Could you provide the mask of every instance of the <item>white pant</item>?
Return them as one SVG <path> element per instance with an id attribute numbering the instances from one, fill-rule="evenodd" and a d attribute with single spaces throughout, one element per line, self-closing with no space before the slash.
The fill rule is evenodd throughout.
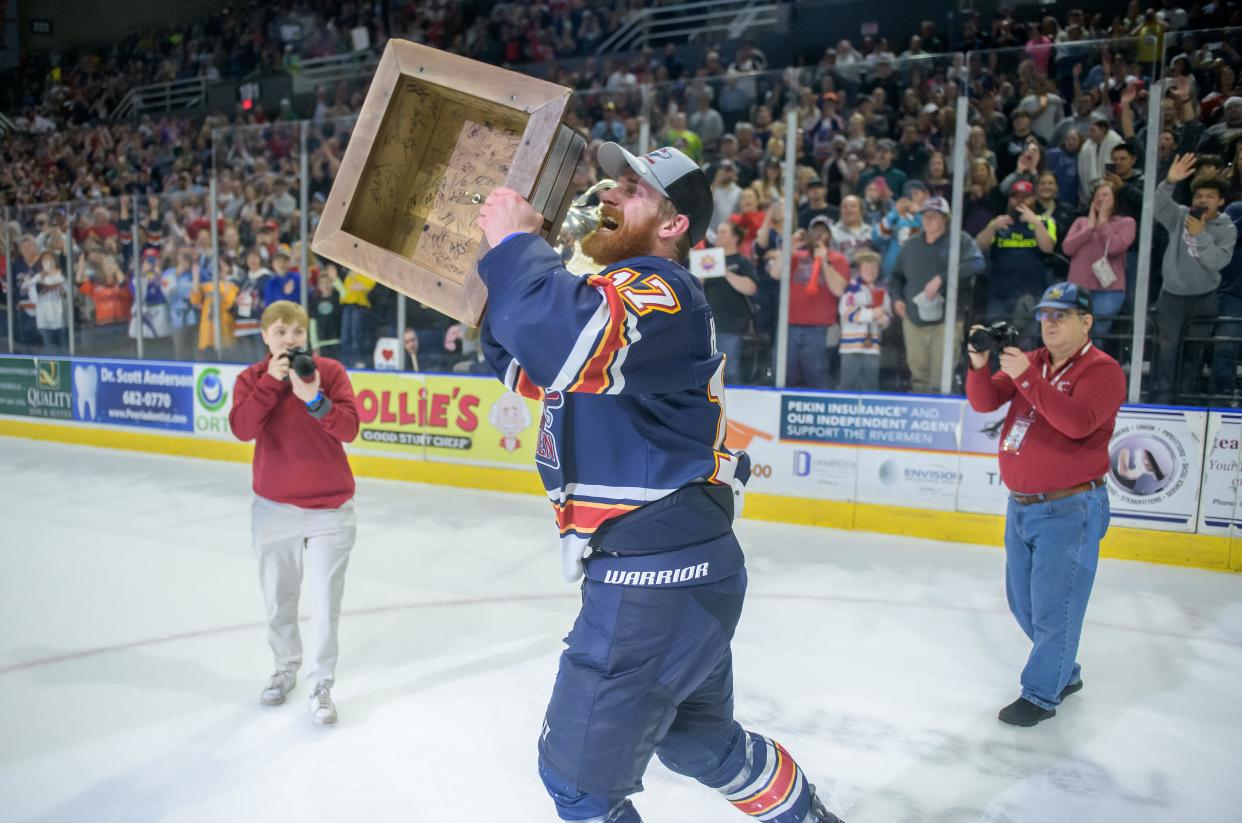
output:
<path id="1" fill-rule="evenodd" d="M 259 576 L 267 613 L 269 643 L 274 654 L 277 669 L 296 671 L 302 662 L 302 646 L 298 622 L 298 603 L 305 562 L 309 572 L 310 611 L 309 638 L 311 657 L 307 681 L 313 684 L 325 681 L 332 685 L 338 654 L 337 632 L 346 569 L 356 534 L 356 517 L 352 500 L 337 509 L 316 510 L 278 503 L 256 496 L 252 508 L 252 542 L 259 565 Z"/>

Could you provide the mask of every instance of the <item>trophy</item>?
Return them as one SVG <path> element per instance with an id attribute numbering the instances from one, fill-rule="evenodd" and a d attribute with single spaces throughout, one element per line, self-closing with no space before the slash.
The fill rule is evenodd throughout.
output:
<path id="1" fill-rule="evenodd" d="M 523 195 L 544 218 L 541 235 L 554 242 L 574 194 L 569 187 L 585 146 L 584 138 L 562 122 L 572 90 L 568 88 L 410 42 L 391 39 L 385 49 L 353 131 L 312 242 L 314 251 L 460 321 L 477 327 L 486 307 L 486 289 L 477 273 L 477 261 L 489 248 L 474 220 L 491 189 L 503 185 Z"/>
<path id="2" fill-rule="evenodd" d="M 599 193 L 616 187 L 617 183 L 609 178 L 596 183 L 574 199 L 564 217 L 555 248 L 561 255 L 567 269 L 574 274 L 582 276 L 596 272 L 600 269 L 597 263 L 582 251 L 581 242 L 584 237 L 598 227 L 601 209 L 597 198 L 593 204 L 592 199 L 597 197 Z"/>

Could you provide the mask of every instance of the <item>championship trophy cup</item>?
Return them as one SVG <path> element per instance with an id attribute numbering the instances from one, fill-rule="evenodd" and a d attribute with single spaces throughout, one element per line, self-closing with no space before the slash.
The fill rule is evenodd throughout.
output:
<path id="1" fill-rule="evenodd" d="M 315 252 L 374 279 L 419 302 L 475 327 L 479 324 L 486 305 L 486 290 L 477 273 L 477 260 L 489 249 L 474 220 L 490 190 L 502 185 L 519 192 L 544 216 L 542 235 L 554 243 L 574 193 L 569 186 L 586 142 L 563 122 L 571 89 L 407 41 L 392 40 L 387 45 L 356 123 L 311 245 Z"/>

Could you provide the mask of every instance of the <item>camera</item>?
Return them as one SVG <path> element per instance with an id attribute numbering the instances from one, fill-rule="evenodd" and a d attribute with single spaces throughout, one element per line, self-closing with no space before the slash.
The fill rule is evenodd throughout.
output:
<path id="1" fill-rule="evenodd" d="M 310 352 L 304 348 L 294 348 L 286 352 L 283 356 L 290 361 L 290 367 L 299 377 L 305 381 L 309 381 L 314 375 L 316 371 L 316 367 Z"/>
<path id="2" fill-rule="evenodd" d="M 1104 163 L 1104 168 L 1106 173 L 1115 174 L 1117 173 L 1117 164 L 1112 162 Z"/>
<path id="3" fill-rule="evenodd" d="M 1202 207 L 1191 207 L 1189 210 L 1189 216 L 1197 220 L 1202 219 L 1204 214 L 1206 210 Z"/>
<path id="4" fill-rule="evenodd" d="M 973 330 L 970 334 L 969 339 L 970 347 L 979 352 L 988 352 L 1018 345 L 1019 332 L 1013 325 L 1006 321 L 996 321 L 989 326 Z"/>

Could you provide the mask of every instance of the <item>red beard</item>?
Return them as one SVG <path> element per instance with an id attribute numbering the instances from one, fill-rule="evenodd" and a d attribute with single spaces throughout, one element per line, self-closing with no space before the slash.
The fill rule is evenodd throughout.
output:
<path id="1" fill-rule="evenodd" d="M 585 236 L 581 242 L 582 251 L 601 267 L 605 267 L 629 258 L 650 255 L 654 251 L 659 218 L 653 215 L 649 220 L 636 222 L 624 222 L 621 213 L 608 209 L 607 214 L 619 223 L 618 228 L 610 231 L 597 229 Z"/>

